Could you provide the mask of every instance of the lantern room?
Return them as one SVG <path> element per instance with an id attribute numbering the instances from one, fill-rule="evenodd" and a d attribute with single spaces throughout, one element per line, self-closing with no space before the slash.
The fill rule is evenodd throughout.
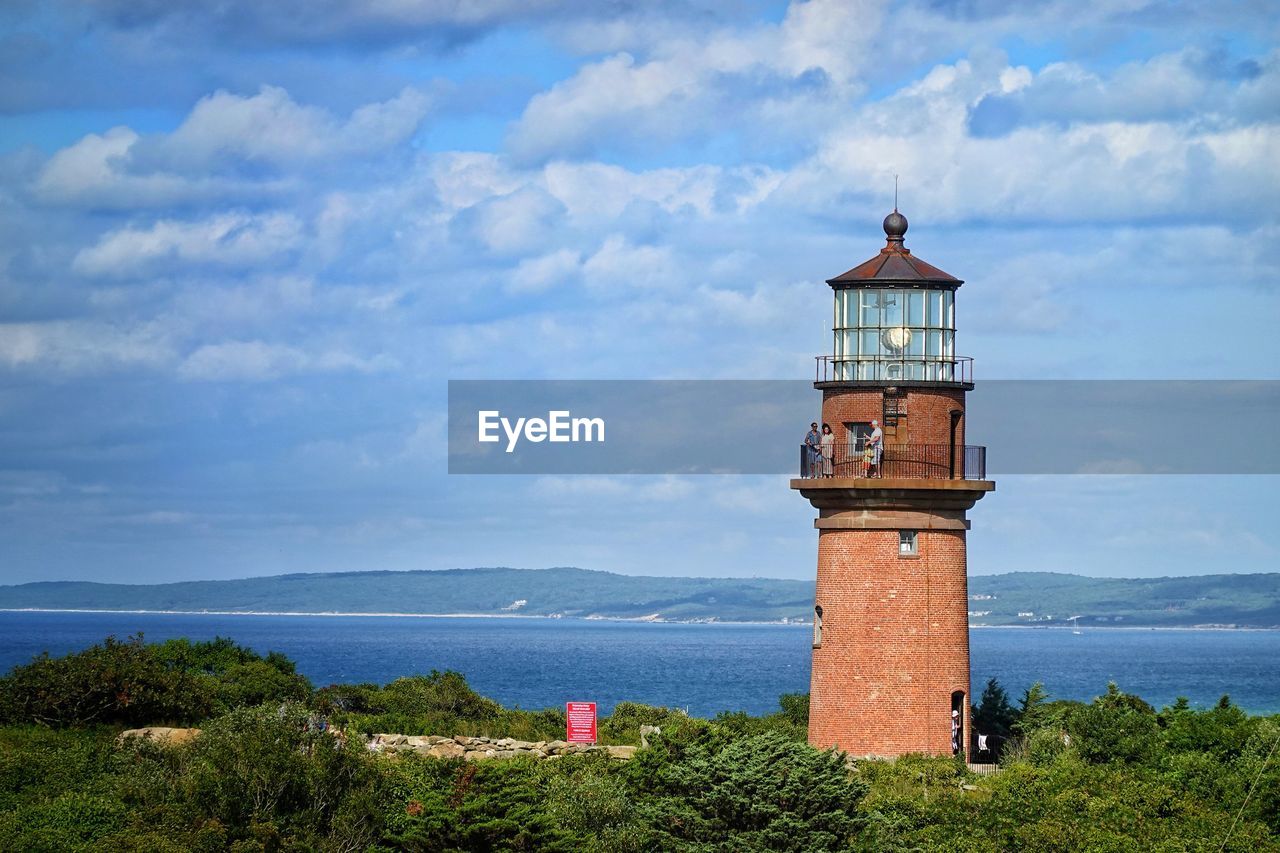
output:
<path id="1" fill-rule="evenodd" d="M 895 209 L 883 222 L 887 243 L 877 256 L 826 282 L 834 289 L 833 355 L 819 357 L 817 380 L 821 382 L 873 382 L 897 384 L 915 382 L 968 384 L 971 380 L 971 360 L 955 356 L 955 291 L 963 282 L 913 255 L 903 244 L 908 220 Z"/>

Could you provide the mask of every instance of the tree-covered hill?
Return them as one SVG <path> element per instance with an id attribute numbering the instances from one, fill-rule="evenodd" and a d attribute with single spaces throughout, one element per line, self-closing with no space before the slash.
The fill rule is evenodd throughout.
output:
<path id="1" fill-rule="evenodd" d="M 396 613 L 446 614 L 450 613 L 678 620 L 764 621 L 807 621 L 813 613 L 814 583 L 800 580 L 628 576 L 573 568 L 542 569 L 478 568 L 431 571 L 301 574 L 229 580 L 140 585 L 75 582 L 44 582 L 0 587 L 0 608 L 179 611 Z M 1175 578 L 1109 579 L 1050 573 L 1021 572 L 969 578 L 972 625 L 1065 625 L 1076 615 L 1080 626 L 1192 626 L 1280 627 L 1280 574 L 1225 574 Z"/>
<path id="2" fill-rule="evenodd" d="M 793 580 L 638 577 L 572 568 L 529 570 L 506 568 L 480 568 L 434 571 L 301 574 L 222 581 L 196 581 L 154 585 L 132 585 L 73 582 L 39 583 L 0 587 L 0 608 L 19 608 L 336 612 L 517 615 L 630 618 L 657 617 L 674 620 L 711 619 L 749 621 L 805 618 L 813 608 L 813 583 Z"/>
<path id="3" fill-rule="evenodd" d="M 1228 574 L 1140 579 L 1089 578 L 1070 574 L 1021 572 L 969 578 L 971 624 L 999 624 L 1063 625 L 1074 616 L 1079 626 L 1149 626 L 1186 627 L 1195 626 L 1280 627 L 1280 574 Z"/>

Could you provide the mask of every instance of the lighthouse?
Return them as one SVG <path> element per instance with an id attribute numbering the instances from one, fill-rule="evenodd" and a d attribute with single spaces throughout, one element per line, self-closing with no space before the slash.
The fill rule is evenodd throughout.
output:
<path id="1" fill-rule="evenodd" d="M 790 484 L 817 509 L 818 551 L 812 658 L 809 742 L 817 748 L 835 747 L 856 756 L 889 757 L 912 753 L 968 757 L 970 689 L 966 539 L 969 526 L 967 513 L 995 484 L 985 478 L 985 448 L 966 444 L 965 398 L 973 386 L 972 360 L 956 355 L 956 294 L 963 282 L 912 254 L 904 244 L 909 222 L 896 209 L 883 220 L 886 243 L 876 256 L 827 281 L 834 293 L 832 354 L 817 357 L 815 387 L 823 394 L 819 430 L 831 429 L 828 439 L 807 440 L 800 448 L 800 477 Z"/>

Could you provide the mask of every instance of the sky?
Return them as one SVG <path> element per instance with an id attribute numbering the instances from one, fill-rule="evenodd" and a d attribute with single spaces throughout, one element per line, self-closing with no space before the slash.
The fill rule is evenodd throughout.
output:
<path id="1" fill-rule="evenodd" d="M 455 0 L 11 0 L 0 7 L 0 583 L 69 579 L 143 583 L 312 571 L 568 565 L 634 574 L 812 577 L 817 554 L 812 508 L 779 477 L 450 476 L 445 472 L 447 379 L 806 379 L 830 345 L 830 277 L 876 254 L 898 174 L 908 248 L 966 282 L 957 295 L 957 353 L 974 357 L 976 379 L 1280 379 L 1280 5 L 1275 2 L 794 2 Z M 1022 476 L 1005 478 L 971 513 L 970 572 L 1054 570 L 1107 577 L 1277 570 L 1275 523 L 1280 487 L 1275 476 Z M 1230 411 L 1184 424 L 1189 449 L 1231 439 Z M 820 401 L 797 414 L 797 445 Z"/>

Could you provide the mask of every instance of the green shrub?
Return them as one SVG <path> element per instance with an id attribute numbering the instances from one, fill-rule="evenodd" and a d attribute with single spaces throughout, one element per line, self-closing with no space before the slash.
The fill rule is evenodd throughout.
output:
<path id="1" fill-rule="evenodd" d="M 378 786 L 371 759 L 357 744 L 345 744 L 331 733 L 316 731 L 305 708 L 294 703 L 237 709 L 210 722 L 191 748 L 190 763 L 181 779 L 183 797 L 203 816 L 217 820 L 234 840 L 265 843 L 275 834 L 292 838 L 328 837 L 345 799 Z M 372 837 L 378 828 L 374 814 L 344 814 L 343 832 Z"/>
<path id="2" fill-rule="evenodd" d="M 790 694 L 782 694 L 779 698 L 779 703 L 781 710 L 781 715 L 793 724 L 797 726 L 807 727 L 810 713 L 810 693 L 792 693 Z"/>
<path id="3" fill-rule="evenodd" d="M 735 741 L 716 752 L 700 746 L 691 749 L 687 760 L 673 767 L 669 777 L 671 793 L 660 797 L 650 807 L 651 846 L 663 849 L 818 851 L 844 849 L 861 823 L 856 810 L 868 786 L 853 777 L 841 753 L 822 752 L 773 733 Z"/>
<path id="4" fill-rule="evenodd" d="M 69 791 L 47 801 L 29 803 L 0 819 L 0 850 L 46 850 L 53 851 L 87 849 L 94 841 L 116 832 L 124 826 L 127 812 L 125 805 L 113 797 Z"/>
<path id="5" fill-rule="evenodd" d="M 553 822 L 583 839 L 585 849 L 612 851 L 616 853 L 629 853 L 641 850 L 642 816 L 636 801 L 616 763 L 606 756 L 594 754 L 556 762 L 549 777 L 545 810 Z"/>
<path id="6" fill-rule="evenodd" d="M 1091 704 L 1077 708 L 1067 719 L 1066 728 L 1072 739 L 1071 745 L 1086 760 L 1092 763 L 1122 762 L 1141 763 L 1149 759 L 1158 746 L 1158 721 L 1153 708 L 1138 697 L 1123 693 L 1113 683 L 1108 685 L 1108 692 L 1094 700 Z"/>
<path id="7" fill-rule="evenodd" d="M 278 703 L 287 701 L 304 702 L 311 696 L 311 686 L 307 679 L 292 672 L 286 672 L 264 660 L 255 660 L 244 663 L 234 664 L 218 674 L 217 689 L 217 703 L 222 710 L 229 710 L 244 706 L 253 706 L 269 702 Z"/>
<path id="8" fill-rule="evenodd" d="M 400 678 L 387 685 L 378 697 L 379 711 L 407 715 L 426 715 L 437 714 L 475 720 L 494 718 L 503 710 L 498 703 L 473 691 L 461 674 L 451 671 L 440 672 L 433 670 L 429 675 Z"/>
<path id="9" fill-rule="evenodd" d="M 178 723 L 194 722 L 208 715 L 214 706 L 215 682 L 210 678 L 167 667 L 138 636 L 121 643 L 110 636 L 102 644 L 58 659 L 42 654 L 29 664 L 16 667 L 0 683 L 0 719 L 9 722 L 33 722 L 55 726 L 78 726 L 100 723 L 139 725 L 167 722 Z"/>
<path id="10" fill-rule="evenodd" d="M 658 726 L 668 735 L 688 723 L 690 719 L 683 710 L 624 701 L 617 704 L 612 714 L 601 719 L 598 726 L 598 735 L 604 742 L 638 744 L 640 740 L 640 726 Z"/>
<path id="11" fill-rule="evenodd" d="M 391 768 L 396 777 L 394 811 L 386 817 L 390 831 L 385 840 L 396 849 L 417 851 L 504 850 L 575 851 L 583 849 L 583 838 L 559 823 L 546 810 L 550 767 L 531 758 L 473 763 L 456 760 L 445 761 L 406 755 Z"/>

